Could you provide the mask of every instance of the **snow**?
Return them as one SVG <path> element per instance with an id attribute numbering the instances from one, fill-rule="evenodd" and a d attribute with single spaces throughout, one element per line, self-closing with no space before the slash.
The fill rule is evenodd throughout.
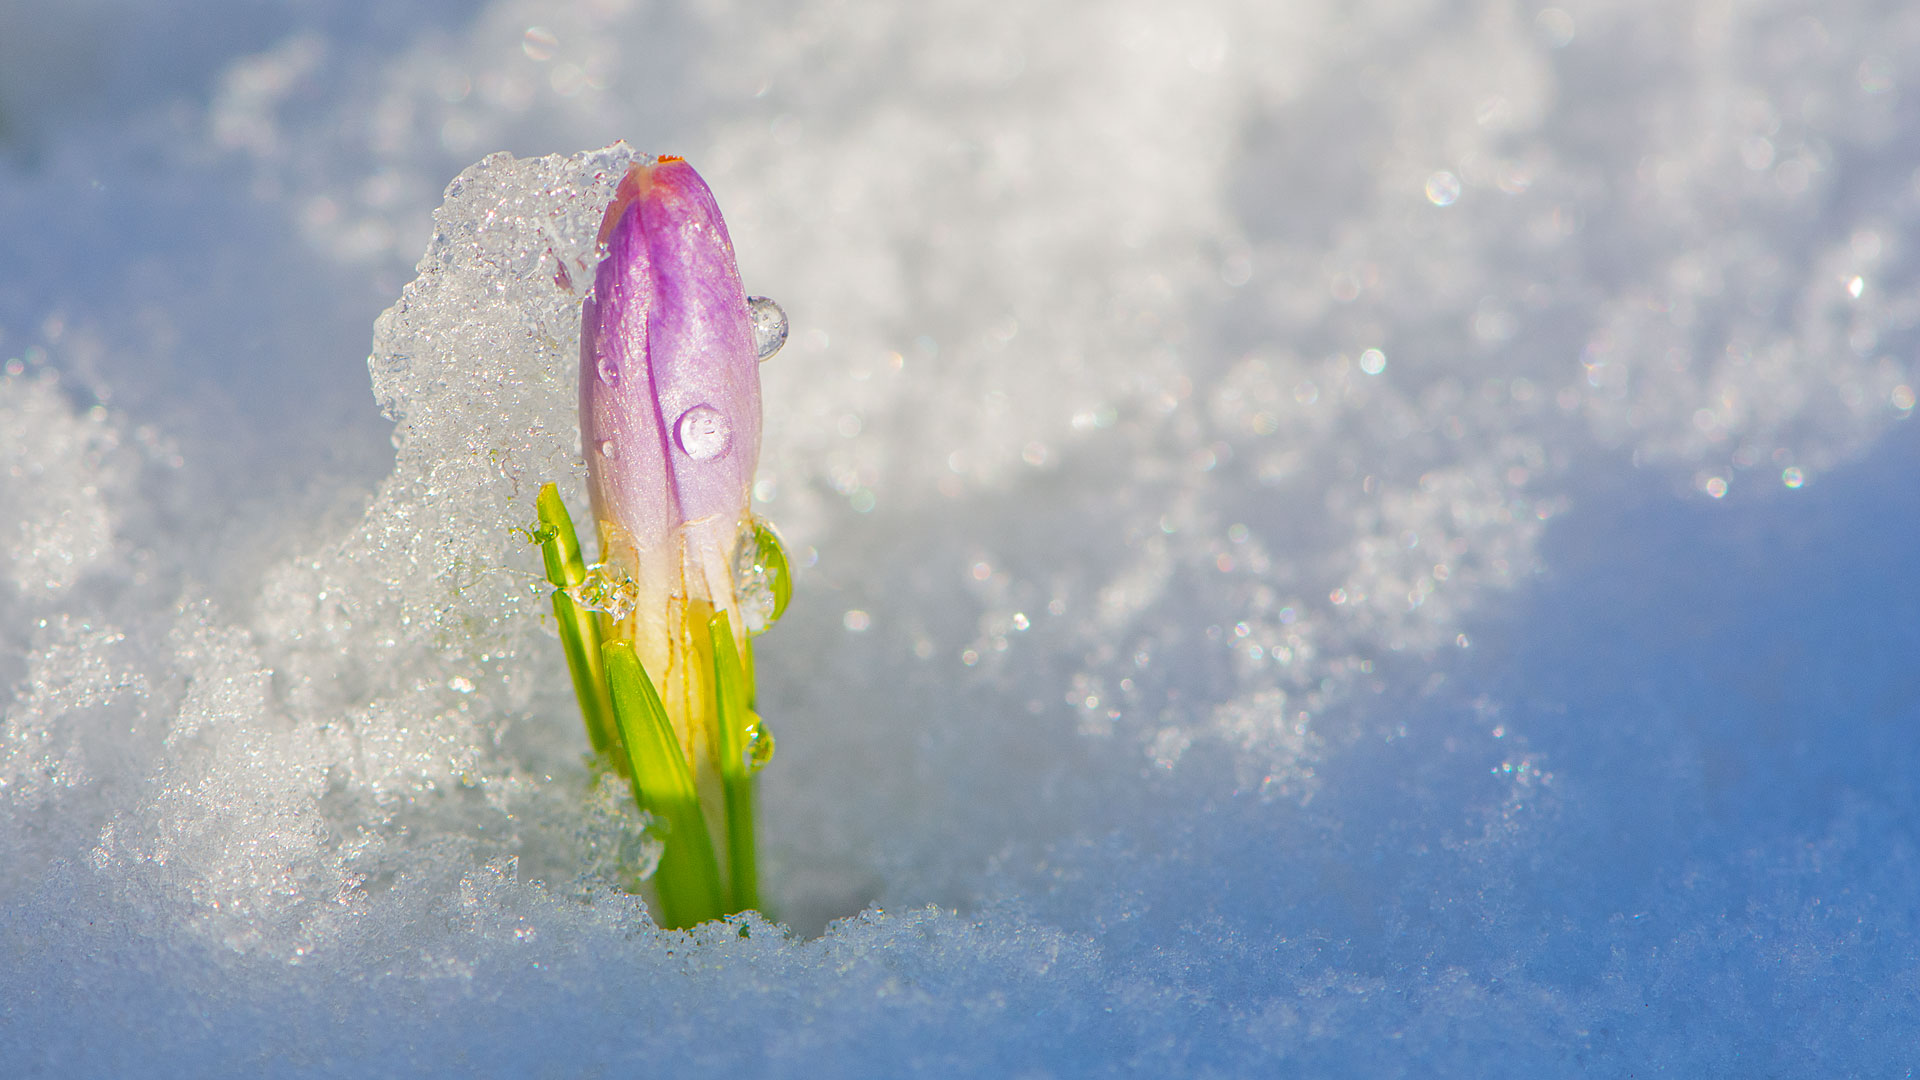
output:
<path id="1" fill-rule="evenodd" d="M 1895 4 L 1038 3 L 986 14 L 975 4 L 513 2 L 399 15 L 373 4 L 151 8 L 100 1 L 18 19 L 0 39 L 0 251 L 0 550 L 0 1055 L 12 1076 L 1235 1075 L 1904 1074 L 1920 997 L 1915 765 L 1920 763 L 1920 581 L 1904 573 L 1920 530 L 1916 112 L 1901 73 L 1920 61 L 1920 19 Z M 764 877 L 778 918 L 664 934 L 612 882 L 645 845 L 611 792 L 589 792 L 584 747 L 524 527 L 546 479 L 582 507 L 573 393 L 581 261 L 626 154 L 684 153 L 726 210 L 748 288 L 783 303 L 793 336 L 764 369 L 768 427 L 756 495 L 796 556 L 794 606 L 757 647 L 762 704 L 780 749 L 762 778 Z"/>

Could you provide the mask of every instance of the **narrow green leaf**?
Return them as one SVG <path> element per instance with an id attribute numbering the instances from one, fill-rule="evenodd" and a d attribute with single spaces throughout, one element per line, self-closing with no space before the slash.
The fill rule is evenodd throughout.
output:
<path id="1" fill-rule="evenodd" d="M 590 743 L 596 753 L 611 756 L 617 771 L 626 774 L 608 690 L 600 646 L 601 635 L 596 613 L 581 610 L 565 590 L 585 581 L 586 571 L 574 526 L 555 484 L 549 483 L 541 488 L 536 501 L 539 539 L 548 580 L 555 587 L 552 602 L 563 649 Z"/>
<path id="2" fill-rule="evenodd" d="M 537 535 L 541 541 L 548 580 L 557 588 L 576 587 L 585 581 L 586 569 L 577 535 L 569 513 L 557 490 L 557 485 L 550 482 L 542 486 L 536 497 L 536 512 L 541 528 Z"/>
<path id="3" fill-rule="evenodd" d="M 747 747 L 751 726 L 755 722 L 739 655 L 727 613 L 723 609 L 709 619 L 719 733 L 720 769 L 727 820 L 727 858 L 733 911 L 759 908 L 752 772 L 747 761 Z"/>
<path id="4" fill-rule="evenodd" d="M 625 763 L 618 760 L 619 749 L 597 630 L 589 614 L 581 611 L 565 591 L 554 590 L 552 603 L 576 698 L 579 703 L 589 739 L 595 753 L 609 757 L 619 773 L 626 774 Z"/>
<path id="5" fill-rule="evenodd" d="M 742 644 L 740 656 L 746 695 L 746 705 L 751 710 L 757 709 L 757 684 L 754 653 L 752 638 L 748 637 Z"/>
<path id="6" fill-rule="evenodd" d="M 664 849 L 654 880 L 661 906 L 660 922 L 665 928 L 685 928 L 720 917 L 726 912 L 718 865 L 691 771 L 660 698 L 629 642 L 613 641 L 602 648 L 617 723 L 627 752 L 637 803 L 662 825 Z"/>

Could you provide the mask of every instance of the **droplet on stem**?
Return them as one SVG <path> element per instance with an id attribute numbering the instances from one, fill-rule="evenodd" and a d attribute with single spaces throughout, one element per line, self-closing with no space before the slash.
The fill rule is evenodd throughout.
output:
<path id="1" fill-rule="evenodd" d="M 755 720 L 748 729 L 745 751 L 746 763 L 749 773 L 757 773 L 771 761 L 775 751 L 775 740 L 762 722 Z"/>

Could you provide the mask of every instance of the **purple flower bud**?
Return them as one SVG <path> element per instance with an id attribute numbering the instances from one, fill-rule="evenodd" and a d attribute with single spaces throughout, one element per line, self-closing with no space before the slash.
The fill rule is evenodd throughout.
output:
<path id="1" fill-rule="evenodd" d="M 679 158 L 662 157 L 649 164 L 633 164 L 603 218 L 600 241 L 605 253 L 582 311 L 581 424 L 590 496 L 607 572 L 631 574 L 636 586 L 637 606 L 613 631 L 633 642 L 677 721 L 702 711 L 693 700 L 703 685 L 693 655 L 711 612 L 734 607 L 733 556 L 750 518 L 750 494 L 759 448 L 761 421 L 757 350 L 731 241 L 711 192 L 692 167 Z M 697 740 L 682 727 L 690 753 Z"/>

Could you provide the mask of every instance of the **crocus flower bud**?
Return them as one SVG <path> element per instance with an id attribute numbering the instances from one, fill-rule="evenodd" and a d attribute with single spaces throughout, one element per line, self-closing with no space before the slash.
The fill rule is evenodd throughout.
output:
<path id="1" fill-rule="evenodd" d="M 743 535 L 751 537 L 750 494 L 760 442 L 761 412 L 756 343 L 730 237 L 709 188 L 683 159 L 664 157 L 629 169 L 606 212 L 599 236 L 604 255 L 582 312 L 581 425 L 592 509 L 598 528 L 604 573 L 632 577 L 635 603 L 631 613 L 616 613 L 611 637 L 629 641 L 655 683 L 691 763 L 709 753 L 712 689 L 708 621 L 715 612 L 735 609 L 733 565 Z M 744 647 L 745 621 L 735 616 L 731 624 Z"/>

